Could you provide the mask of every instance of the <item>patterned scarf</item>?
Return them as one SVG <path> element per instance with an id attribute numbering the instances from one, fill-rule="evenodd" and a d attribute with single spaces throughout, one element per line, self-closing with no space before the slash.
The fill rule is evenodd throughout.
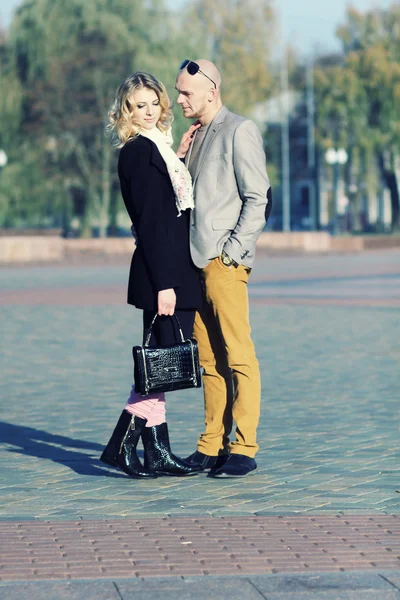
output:
<path id="1" fill-rule="evenodd" d="M 189 171 L 173 150 L 172 147 L 173 140 L 171 128 L 165 133 L 162 132 L 156 127 L 150 130 L 141 130 L 140 135 L 146 137 L 155 143 L 166 165 L 174 191 L 178 216 L 179 217 L 183 211 L 189 208 L 193 210 L 194 206 L 192 180 Z"/>

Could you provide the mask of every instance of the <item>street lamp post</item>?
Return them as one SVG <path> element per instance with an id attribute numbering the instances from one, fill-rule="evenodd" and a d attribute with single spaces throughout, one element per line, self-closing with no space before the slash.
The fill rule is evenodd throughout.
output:
<path id="1" fill-rule="evenodd" d="M 0 149 L 0 173 L 1 173 L 3 169 L 7 164 L 8 162 L 8 158 L 6 152 L 2 149 Z"/>
<path id="2" fill-rule="evenodd" d="M 306 73 L 306 92 L 307 114 L 307 164 L 309 172 L 309 176 L 311 179 L 309 208 L 310 226 L 312 230 L 316 230 L 318 226 L 319 216 L 317 218 L 317 198 L 316 167 L 315 142 L 315 109 L 314 86 L 314 71 L 313 62 L 310 58 L 307 62 Z"/>
<path id="3" fill-rule="evenodd" d="M 333 233 L 336 235 L 338 232 L 338 220 L 339 180 L 339 165 L 343 165 L 347 162 L 348 158 L 348 154 L 344 148 L 334 149 L 336 148 L 329 148 L 325 154 L 325 158 L 326 162 L 332 166 L 333 170 L 333 206 L 334 210 L 333 229 Z"/>
<path id="4" fill-rule="evenodd" d="M 288 73 L 288 57 L 286 45 L 284 46 L 283 51 L 281 67 L 281 112 L 282 116 L 281 131 L 281 151 L 282 173 L 282 201 L 283 231 L 288 232 L 291 230 L 291 214 L 290 191 L 290 142 L 289 119 L 289 96 Z"/>

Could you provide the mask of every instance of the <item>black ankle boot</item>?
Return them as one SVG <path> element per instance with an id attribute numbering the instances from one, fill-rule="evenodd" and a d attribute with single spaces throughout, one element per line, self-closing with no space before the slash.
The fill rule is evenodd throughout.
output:
<path id="1" fill-rule="evenodd" d="M 100 458 L 100 460 L 108 465 L 119 468 L 131 477 L 140 478 L 156 478 L 156 473 L 143 467 L 136 453 L 136 449 L 141 433 L 145 426 L 146 420 L 133 415 L 124 410 L 121 414 L 113 433 L 109 441 Z"/>
<path id="2" fill-rule="evenodd" d="M 201 465 L 191 465 L 172 454 L 170 446 L 167 422 L 159 425 L 151 427 L 145 427 L 142 431 L 142 438 L 145 455 L 144 463 L 145 467 L 159 474 L 182 476 L 187 475 L 193 475 L 201 471 Z"/>

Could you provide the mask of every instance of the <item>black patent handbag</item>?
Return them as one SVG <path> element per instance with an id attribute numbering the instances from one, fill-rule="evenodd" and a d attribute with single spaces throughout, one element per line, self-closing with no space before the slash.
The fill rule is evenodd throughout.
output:
<path id="1" fill-rule="evenodd" d="M 166 392 L 183 389 L 201 387 L 201 376 L 197 342 L 193 339 L 184 339 L 181 326 L 177 317 L 173 315 L 177 323 L 181 341 L 173 345 L 165 347 L 149 347 L 153 326 L 158 316 L 157 313 L 153 319 L 143 346 L 134 346 L 132 350 L 134 363 L 134 375 L 135 391 L 141 395 L 146 396 L 152 393 Z"/>

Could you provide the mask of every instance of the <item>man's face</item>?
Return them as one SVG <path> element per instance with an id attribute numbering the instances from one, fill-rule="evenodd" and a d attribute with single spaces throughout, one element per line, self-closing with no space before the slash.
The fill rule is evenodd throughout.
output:
<path id="1" fill-rule="evenodd" d="M 177 102 L 181 107 L 183 112 L 184 117 L 192 119 L 194 118 L 198 119 L 205 113 L 207 106 L 208 85 L 205 84 L 201 75 L 190 75 L 185 69 L 179 73 L 176 82 L 176 89 L 178 93 Z"/>

